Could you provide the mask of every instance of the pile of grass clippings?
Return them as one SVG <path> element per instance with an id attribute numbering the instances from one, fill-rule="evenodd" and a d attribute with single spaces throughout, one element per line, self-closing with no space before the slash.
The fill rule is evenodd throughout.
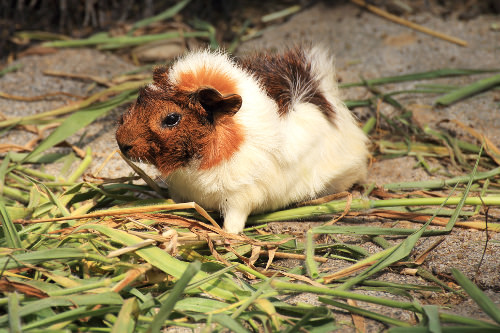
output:
<path id="1" fill-rule="evenodd" d="M 464 87 L 416 84 L 413 90 L 386 92 L 380 90 L 383 84 L 462 75 L 488 74 L 483 70 L 445 69 L 437 71 L 370 80 L 343 86 L 364 86 L 374 96 L 365 100 L 347 101 L 349 108 L 368 107 L 375 112 L 364 124 L 364 130 L 372 136 L 374 159 L 414 156 L 421 168 L 439 179 L 427 181 L 366 185 L 358 197 L 345 193 L 320 199 L 285 210 L 250 217 L 243 235 L 226 234 L 214 220 L 218 215 L 192 203 L 175 203 L 168 198 L 168 190 L 157 184 L 132 163 L 133 175 L 115 180 L 87 173 L 92 161 L 92 152 L 73 146 L 72 152 L 55 152 L 51 149 L 118 106 L 129 103 L 136 98 L 137 90 L 152 78 L 132 72 L 104 84 L 107 88 L 75 103 L 28 117 L 0 120 L 0 136 L 12 130 L 36 130 L 40 137 L 29 145 L 1 144 L 0 181 L 0 292 L 0 332 L 158 332 L 165 327 L 196 329 L 206 332 L 227 330 L 237 332 L 329 332 L 346 324 L 337 322 L 335 311 L 340 309 L 352 313 L 353 325 L 362 332 L 366 318 L 382 323 L 392 332 L 498 332 L 500 328 L 500 310 L 477 286 L 458 270 L 452 269 L 454 284 L 450 285 L 426 269 L 423 263 L 438 241 L 418 256 L 412 252 L 420 239 L 449 235 L 454 228 L 471 228 L 493 232 L 500 232 L 500 224 L 488 220 L 488 208 L 500 206 L 500 150 L 480 133 L 456 121 L 454 126 L 475 138 L 475 142 L 457 139 L 447 131 L 418 126 L 412 122 L 411 113 L 396 99 L 399 94 L 435 94 L 437 105 L 448 105 L 498 85 L 498 74 Z M 452 314 L 435 305 L 422 304 L 415 295 L 426 292 L 456 295 L 461 298 L 471 298 L 489 319 L 483 320 Z M 327 218 L 327 222 L 311 228 L 303 235 L 267 232 L 266 223 L 277 221 L 314 220 Z M 361 215 L 416 223 L 413 228 L 375 227 L 368 225 L 342 226 L 342 218 Z M 101 35 L 87 40 L 63 42 L 98 46 L 105 49 L 135 45 L 138 40 L 135 36 L 113 37 Z M 408 269 L 427 281 L 427 285 L 387 282 L 375 277 L 388 269 L 401 273 Z M 369 303 L 412 313 L 411 321 L 368 310 L 356 302 Z M 382 250 L 371 254 L 362 247 L 336 239 L 339 234 L 350 234 L 377 245 Z M 300 293 L 317 294 L 318 305 L 286 303 L 285 299 Z M 334 272 L 322 272 L 320 265 L 331 259 L 343 260 L 347 267 Z M 76 164 L 66 177 L 62 171 L 56 175 L 44 172 L 44 167 L 61 161 L 65 170 Z M 376 112 L 380 103 L 388 103 L 399 111 L 392 118 Z M 278 258 L 298 259 L 304 264 L 289 269 L 276 264 Z M 459 176 L 449 174 L 446 168 L 432 169 L 427 162 L 431 159 L 460 172 Z M 364 291 L 369 288 L 383 292 L 386 297 L 367 295 Z M 200 33 L 209 38 L 214 31 L 207 25 Z M 52 47 L 69 46 L 61 41 L 48 44 Z M 134 29 L 140 29 L 149 22 L 135 24 Z M 0 76 L 17 69 L 5 68 Z M 2 98 L 17 98 L 3 94 Z"/>

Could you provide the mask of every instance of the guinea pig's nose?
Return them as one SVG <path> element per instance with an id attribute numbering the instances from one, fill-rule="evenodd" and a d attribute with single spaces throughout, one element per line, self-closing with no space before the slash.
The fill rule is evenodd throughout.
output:
<path id="1" fill-rule="evenodd" d="M 127 156 L 128 152 L 132 149 L 132 145 L 123 144 L 119 144 L 119 148 L 124 155 Z"/>

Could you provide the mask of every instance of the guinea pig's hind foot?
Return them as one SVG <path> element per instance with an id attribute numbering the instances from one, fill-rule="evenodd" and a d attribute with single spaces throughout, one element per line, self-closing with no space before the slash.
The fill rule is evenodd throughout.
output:
<path id="1" fill-rule="evenodd" d="M 228 209 L 224 215 L 224 223 L 223 230 L 229 233 L 236 234 L 243 232 L 244 227 L 249 213 L 245 211 L 236 209 Z"/>

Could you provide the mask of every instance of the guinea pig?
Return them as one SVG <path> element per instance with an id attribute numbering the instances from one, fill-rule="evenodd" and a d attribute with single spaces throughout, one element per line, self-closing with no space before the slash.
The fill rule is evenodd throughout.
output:
<path id="1" fill-rule="evenodd" d="M 193 201 L 205 208 L 219 211 L 224 218 L 224 229 L 230 233 L 242 233 L 249 214 L 266 212 L 282 208 L 294 203 L 345 190 L 354 183 L 364 181 L 367 171 L 367 138 L 339 97 L 332 57 L 321 47 L 291 49 L 280 54 L 258 54 L 235 60 L 222 51 L 199 51 L 188 53 L 169 66 L 155 68 L 153 75 L 153 82 L 140 90 L 137 100 L 121 118 L 116 133 L 117 143 L 124 155 L 133 160 L 153 164 L 160 172 L 168 186 L 170 194 L 176 202 Z"/>

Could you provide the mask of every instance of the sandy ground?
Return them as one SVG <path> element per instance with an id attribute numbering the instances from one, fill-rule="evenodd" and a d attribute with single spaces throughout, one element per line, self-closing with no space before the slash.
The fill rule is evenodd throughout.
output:
<path id="1" fill-rule="evenodd" d="M 491 29 L 491 24 L 500 22 L 500 16 L 479 16 L 469 21 L 460 21 L 452 18 L 445 20 L 428 13 L 421 13 L 408 17 L 412 21 L 466 40 L 469 47 L 462 47 L 434 38 L 387 21 L 349 4 L 329 5 L 318 3 L 268 30 L 263 37 L 244 43 L 238 50 L 239 56 L 257 50 L 281 48 L 299 43 L 323 44 L 335 53 L 339 80 L 346 82 L 357 81 L 361 76 L 366 79 L 443 68 L 500 68 L 500 32 Z M 88 95 L 89 83 L 79 80 L 50 77 L 42 74 L 44 70 L 93 75 L 109 78 L 134 68 L 115 55 L 88 49 L 60 50 L 50 55 L 25 57 L 17 61 L 23 64 L 23 69 L 0 78 L 0 91 L 14 95 L 31 96 L 58 91 L 63 91 L 78 95 Z M 456 119 L 484 133 L 496 144 L 500 146 L 500 94 L 498 90 L 488 92 L 449 107 L 435 108 L 431 106 L 435 96 L 414 95 L 400 99 L 404 104 L 410 106 L 418 120 L 432 126 L 442 119 Z M 448 276 L 452 267 L 458 268 L 470 278 L 474 277 L 484 248 L 485 232 L 457 229 L 450 234 L 427 259 L 424 266 L 438 276 Z M 93 169 L 97 168 L 106 156 L 116 149 L 114 131 L 117 117 L 122 109 L 113 111 L 73 138 L 72 142 L 84 147 L 90 145 L 94 154 Z M 369 181 L 379 184 L 409 180 L 422 180 L 430 177 L 420 168 L 413 168 L 416 162 L 413 158 L 407 157 L 394 160 L 375 161 L 371 169 Z M 500 262 L 496 256 L 500 249 L 499 234 L 490 234 L 492 239 L 489 243 L 476 281 L 496 303 L 500 305 Z M 0 112 L 9 117 L 43 112 L 66 103 L 68 98 L 29 103 L 0 99 Z M 484 317 L 472 301 L 460 299 L 450 294 L 429 294 L 417 296 L 422 302 L 450 306 L 450 311 L 480 318 Z M 381 280 L 405 283 L 428 284 L 425 280 L 414 276 L 398 274 L 390 271 L 377 277 Z M 102 175 L 117 176 L 129 173 L 128 167 L 116 157 L 104 169 Z M 32 137 L 23 131 L 0 137 L 0 143 L 24 143 Z M 440 79 L 432 83 L 464 84 L 479 79 L 481 75 L 470 77 Z M 278 232 L 284 228 L 306 229 L 308 223 L 273 223 L 271 229 Z M 350 99 L 367 97 L 366 89 L 357 88 L 344 90 L 345 98 Z M 414 320 L 409 313 L 387 309 L 377 309 L 400 319 Z M 322 270 L 333 272 L 346 263 L 333 260 L 321 266 Z M 373 225 L 386 226 L 387 221 L 358 220 L 344 222 L 350 224 L 369 223 Z M 304 294 L 290 301 L 316 302 L 315 296 Z M 386 85 L 387 91 L 409 88 L 412 84 Z M 377 247 L 353 238 L 352 243 L 361 243 L 371 252 L 380 251 Z M 434 240 L 424 240 L 417 245 L 416 253 L 424 249 Z M 357 109 L 356 113 L 362 121 L 369 115 L 369 110 Z M 377 331 L 384 328 L 381 324 L 369 322 L 369 331 Z M 281 261 L 282 265 L 291 267 L 301 262 Z M 384 105 L 380 111 L 390 114 L 395 111 Z M 339 316 L 341 322 L 351 320 L 346 316 Z M 382 293 L 370 292 L 382 296 L 388 296 Z"/>

